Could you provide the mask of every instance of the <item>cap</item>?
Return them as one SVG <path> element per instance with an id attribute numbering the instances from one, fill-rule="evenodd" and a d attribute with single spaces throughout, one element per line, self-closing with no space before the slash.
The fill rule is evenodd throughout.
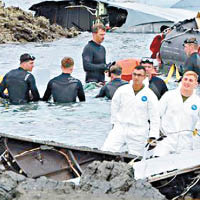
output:
<path id="1" fill-rule="evenodd" d="M 35 60 L 35 57 L 27 53 L 23 54 L 20 56 L 20 63 L 29 61 L 30 60 Z"/>
<path id="2" fill-rule="evenodd" d="M 197 44 L 198 46 L 198 42 L 196 38 L 187 38 L 184 42 L 183 47 L 184 45 L 185 44 Z"/>
<path id="3" fill-rule="evenodd" d="M 68 68 L 74 65 L 74 60 L 70 57 L 64 57 L 61 61 L 61 65 L 64 67 Z"/>

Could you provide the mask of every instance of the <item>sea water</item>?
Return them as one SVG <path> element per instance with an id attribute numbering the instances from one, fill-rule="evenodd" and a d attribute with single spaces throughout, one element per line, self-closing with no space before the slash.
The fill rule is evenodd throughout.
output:
<path id="1" fill-rule="evenodd" d="M 103 143 L 107 135 L 111 129 L 110 118 L 110 101 L 103 98 L 94 98 L 98 93 L 100 88 L 89 91 L 86 91 L 86 102 L 69 104 L 55 104 L 52 102 L 48 103 L 44 102 L 32 103 L 25 105 L 10 105 L 0 104 L 0 132 L 20 136 L 25 136 L 34 139 L 54 141 L 77 146 L 86 146 L 99 148 Z M 61 73 L 60 62 L 64 56 L 71 56 L 75 62 L 75 68 L 73 74 L 71 75 L 81 80 L 84 85 L 85 73 L 82 64 L 82 57 L 81 55 L 84 47 L 91 38 L 91 33 L 85 32 L 74 38 L 69 39 L 65 38 L 49 43 L 6 44 L 0 45 L 0 75 L 4 75 L 10 70 L 19 67 L 19 58 L 22 53 L 31 53 L 36 57 L 35 64 L 33 71 L 41 97 L 42 97 L 46 88 L 48 81 Z M 150 56 L 149 46 L 154 35 L 148 34 L 114 33 L 107 33 L 103 44 L 106 49 L 106 63 L 122 59 L 133 58 L 140 58 L 143 56 Z"/>

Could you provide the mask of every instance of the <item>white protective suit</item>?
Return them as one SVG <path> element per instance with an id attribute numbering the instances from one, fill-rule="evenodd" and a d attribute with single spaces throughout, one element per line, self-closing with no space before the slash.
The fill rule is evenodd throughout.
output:
<path id="1" fill-rule="evenodd" d="M 115 126 L 110 132 L 101 150 L 107 151 L 120 152 L 121 148 L 126 143 L 128 148 L 129 153 L 136 155 L 143 155 L 145 145 L 148 137 L 153 137 L 157 138 L 159 135 L 159 125 L 160 121 L 159 114 L 158 100 L 154 93 L 147 87 L 145 87 L 135 95 L 134 90 L 133 92 L 132 84 L 128 84 L 118 88 L 113 97 L 111 105 L 111 123 Z M 150 128 L 149 124 L 148 120 L 150 120 Z"/>
<path id="2" fill-rule="evenodd" d="M 163 134 L 167 136 L 164 140 L 160 141 L 154 151 L 154 156 L 163 156 L 170 153 L 178 153 L 189 150 L 193 150 L 193 141 L 194 143 L 193 131 L 197 128 L 197 123 L 200 118 L 200 98 L 194 92 L 184 103 L 180 91 L 180 87 L 176 89 L 166 92 L 160 100 L 160 107 L 161 125 L 160 129 Z M 194 137 L 199 137 L 198 135 Z"/>

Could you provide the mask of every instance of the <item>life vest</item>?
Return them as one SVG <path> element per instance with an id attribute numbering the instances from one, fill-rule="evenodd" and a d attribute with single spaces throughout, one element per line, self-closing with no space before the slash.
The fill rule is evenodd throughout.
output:
<path id="1" fill-rule="evenodd" d="M 126 59 L 117 61 L 117 65 L 118 65 L 122 68 L 122 72 L 121 79 L 124 80 L 128 81 L 132 80 L 132 74 L 136 66 L 140 65 L 140 59 L 133 58 L 131 59 Z"/>
<path id="2" fill-rule="evenodd" d="M 2 74 L 1 76 L 0 74 L 0 84 L 2 82 L 3 78 Z M 8 94 L 8 90 L 6 89 L 4 92 L 4 94 Z"/>

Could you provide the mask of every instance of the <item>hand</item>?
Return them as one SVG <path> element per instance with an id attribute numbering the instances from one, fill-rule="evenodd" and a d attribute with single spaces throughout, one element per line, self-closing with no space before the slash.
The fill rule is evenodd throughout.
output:
<path id="1" fill-rule="evenodd" d="M 112 66 L 116 64 L 116 61 L 112 62 L 111 62 L 107 64 L 106 63 L 106 67 L 105 71 L 109 71 L 111 67 Z"/>
<path id="2" fill-rule="evenodd" d="M 153 137 L 149 137 L 147 141 L 147 144 L 144 146 L 149 148 L 147 149 L 148 151 L 154 149 L 156 147 L 157 143 L 157 142 L 156 138 Z"/>

